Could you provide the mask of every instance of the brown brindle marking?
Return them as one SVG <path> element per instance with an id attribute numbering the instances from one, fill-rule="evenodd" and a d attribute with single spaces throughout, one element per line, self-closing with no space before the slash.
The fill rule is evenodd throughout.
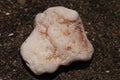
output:
<path id="1" fill-rule="evenodd" d="M 82 41 L 82 43 L 85 41 L 83 33 L 80 32 L 80 41 Z"/>
<path id="2" fill-rule="evenodd" d="M 82 27 L 81 29 L 80 25 L 77 25 L 74 30 L 74 32 L 79 32 L 77 31 L 83 32 Z"/>
<path id="3" fill-rule="evenodd" d="M 75 44 L 76 42 L 77 41 L 73 40 L 72 43 Z"/>
<path id="4" fill-rule="evenodd" d="M 42 35 L 47 36 L 47 33 L 45 32 L 40 32 Z"/>
<path id="5" fill-rule="evenodd" d="M 50 50 L 54 53 L 56 53 L 56 48 L 55 47 Z"/>
<path id="6" fill-rule="evenodd" d="M 55 60 L 56 56 L 56 48 L 52 48 L 51 51 L 54 53 L 52 54 L 51 55 L 46 57 L 46 60 L 50 60 L 54 58 Z"/>
<path id="7" fill-rule="evenodd" d="M 68 51 L 69 51 L 73 48 L 71 46 L 67 46 L 66 49 Z"/>
<path id="8" fill-rule="evenodd" d="M 84 40 L 83 47 L 87 48 L 86 49 L 86 51 L 89 47 L 88 44 L 86 40 Z"/>
<path id="9" fill-rule="evenodd" d="M 48 28 L 46 26 L 46 30 L 47 31 L 43 32 L 38 29 L 39 32 L 46 37 L 48 36 L 48 32 L 47 34 L 48 30 Z"/>
<path id="10" fill-rule="evenodd" d="M 71 34 L 69 30 L 69 29 L 64 30 L 66 31 L 62 31 L 63 35 L 68 36 Z"/>
<path id="11" fill-rule="evenodd" d="M 57 49 L 54 44 L 53 44 L 51 39 L 50 38 L 50 37 L 47 38 L 51 41 L 50 42 L 53 46 L 53 48 L 51 48 L 52 54 L 51 55 L 46 57 L 46 60 L 56 59 L 56 54 L 57 56 L 56 51 Z"/>
<path id="12" fill-rule="evenodd" d="M 79 32 L 80 40 L 79 40 L 81 44 L 82 42 L 83 48 L 84 46 L 87 50 L 88 48 L 89 47 L 87 42 L 85 38 L 85 35 L 82 33 L 84 32 L 82 28 L 78 26 L 80 26 L 79 24 L 75 29 L 74 31 L 77 32 Z M 74 41 L 73 42 L 74 44 Z"/>
<path id="13" fill-rule="evenodd" d="M 50 60 L 54 58 L 53 55 L 49 55 L 51 56 L 47 56 L 45 59 L 50 61 Z"/>
<path id="14" fill-rule="evenodd" d="M 75 27 L 77 28 L 74 29 L 74 32 L 78 32 L 80 37 L 80 41 L 84 42 L 82 41 L 86 40 L 84 38 L 84 33 L 83 35 L 84 32 L 82 28 L 78 26 L 81 26 L 79 25 Z"/>

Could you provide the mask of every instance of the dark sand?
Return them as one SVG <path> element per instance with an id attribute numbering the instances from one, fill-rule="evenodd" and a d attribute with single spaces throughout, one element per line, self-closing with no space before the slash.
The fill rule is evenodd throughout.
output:
<path id="1" fill-rule="evenodd" d="M 15 0 L 0 0 L 0 80 L 120 80 L 120 0 L 33 0 L 29 0 L 24 4 L 26 5 L 21 5 Z M 52 6 L 64 6 L 75 10 L 78 11 L 83 21 L 85 30 L 88 32 L 87 36 L 92 43 L 94 47 L 95 51 L 94 52 L 93 58 L 91 61 L 85 62 L 75 62 L 72 64 L 68 66 L 61 66 L 55 73 L 51 74 L 44 74 L 40 76 L 38 76 L 34 75 L 24 63 L 21 58 L 20 51 L 20 47 L 23 42 L 31 32 L 33 29 L 35 15 L 40 12 L 41 12 Z"/>

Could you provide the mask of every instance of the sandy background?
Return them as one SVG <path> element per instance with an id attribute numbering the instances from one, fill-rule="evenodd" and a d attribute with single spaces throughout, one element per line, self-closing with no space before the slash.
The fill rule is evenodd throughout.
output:
<path id="1" fill-rule="evenodd" d="M 0 0 L 0 80 L 120 80 L 120 0 L 26 0 L 26 3 L 22 5 L 23 4 L 19 4 L 16 0 Z M 87 62 L 76 62 L 68 66 L 61 66 L 55 73 L 51 74 L 44 74 L 40 76 L 38 76 L 34 75 L 24 63 L 21 58 L 20 53 L 20 47 L 23 42 L 31 32 L 33 29 L 34 19 L 36 14 L 45 10 L 49 7 L 51 7 L 52 6 L 64 6 L 75 10 L 78 11 L 83 21 L 85 30 L 88 32 L 87 36 L 92 43 L 94 47 L 95 51 L 92 60 Z"/>

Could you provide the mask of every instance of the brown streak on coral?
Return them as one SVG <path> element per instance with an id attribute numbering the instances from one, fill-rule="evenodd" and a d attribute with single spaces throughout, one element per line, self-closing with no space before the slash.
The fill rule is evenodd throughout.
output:
<path id="1" fill-rule="evenodd" d="M 68 51 L 69 51 L 73 48 L 71 46 L 67 46 L 66 49 Z"/>
<path id="2" fill-rule="evenodd" d="M 85 47 L 87 50 L 88 48 L 89 47 L 85 38 L 84 32 L 82 28 L 81 28 L 79 24 L 77 28 L 76 26 L 76 30 L 78 30 L 80 35 L 79 34 L 80 38 L 80 43 L 82 43 L 83 47 Z"/>
<path id="3" fill-rule="evenodd" d="M 89 45 L 88 45 L 86 40 L 84 40 L 83 46 L 87 51 L 89 49 Z"/>
<path id="4" fill-rule="evenodd" d="M 56 48 L 52 47 L 54 48 L 51 48 L 51 50 L 53 53 L 53 54 L 47 57 L 46 56 L 46 60 L 50 60 L 54 58 L 56 58 Z"/>
<path id="5" fill-rule="evenodd" d="M 75 44 L 76 42 L 77 41 L 73 40 L 72 43 Z"/>
<path id="6" fill-rule="evenodd" d="M 47 26 L 45 32 L 43 32 L 38 29 L 38 30 L 43 36 L 47 37 L 48 35 L 47 30 L 48 32 L 48 28 Z"/>
<path id="7" fill-rule="evenodd" d="M 63 32 L 63 33 L 65 36 L 69 36 L 70 35 L 70 31 L 68 29 L 64 31 Z"/>
<path id="8" fill-rule="evenodd" d="M 53 43 L 51 38 L 48 36 L 47 37 L 52 45 L 53 47 L 52 49 L 51 47 L 52 55 L 46 57 L 46 60 L 50 60 L 54 58 L 55 60 L 57 55 L 56 54 L 57 47 L 56 49 L 56 47 Z"/>

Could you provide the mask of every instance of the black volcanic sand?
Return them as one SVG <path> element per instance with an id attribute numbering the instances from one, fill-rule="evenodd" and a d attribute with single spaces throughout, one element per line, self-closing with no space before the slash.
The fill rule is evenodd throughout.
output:
<path id="1" fill-rule="evenodd" d="M 19 4 L 16 0 L 0 0 L 0 80 L 120 80 L 120 0 L 27 0 L 25 4 L 23 5 Z M 88 32 L 87 35 L 89 39 L 93 45 L 95 50 L 94 53 L 93 58 L 91 61 L 83 62 L 75 62 L 72 64 L 68 66 L 61 66 L 55 73 L 51 74 L 44 74 L 40 76 L 38 76 L 34 75 L 24 63 L 21 57 L 20 52 L 20 47 L 21 45 L 31 32 L 33 29 L 35 15 L 40 12 L 41 12 L 52 6 L 64 6 L 75 10 L 78 11 L 83 21 L 85 30 Z"/>

